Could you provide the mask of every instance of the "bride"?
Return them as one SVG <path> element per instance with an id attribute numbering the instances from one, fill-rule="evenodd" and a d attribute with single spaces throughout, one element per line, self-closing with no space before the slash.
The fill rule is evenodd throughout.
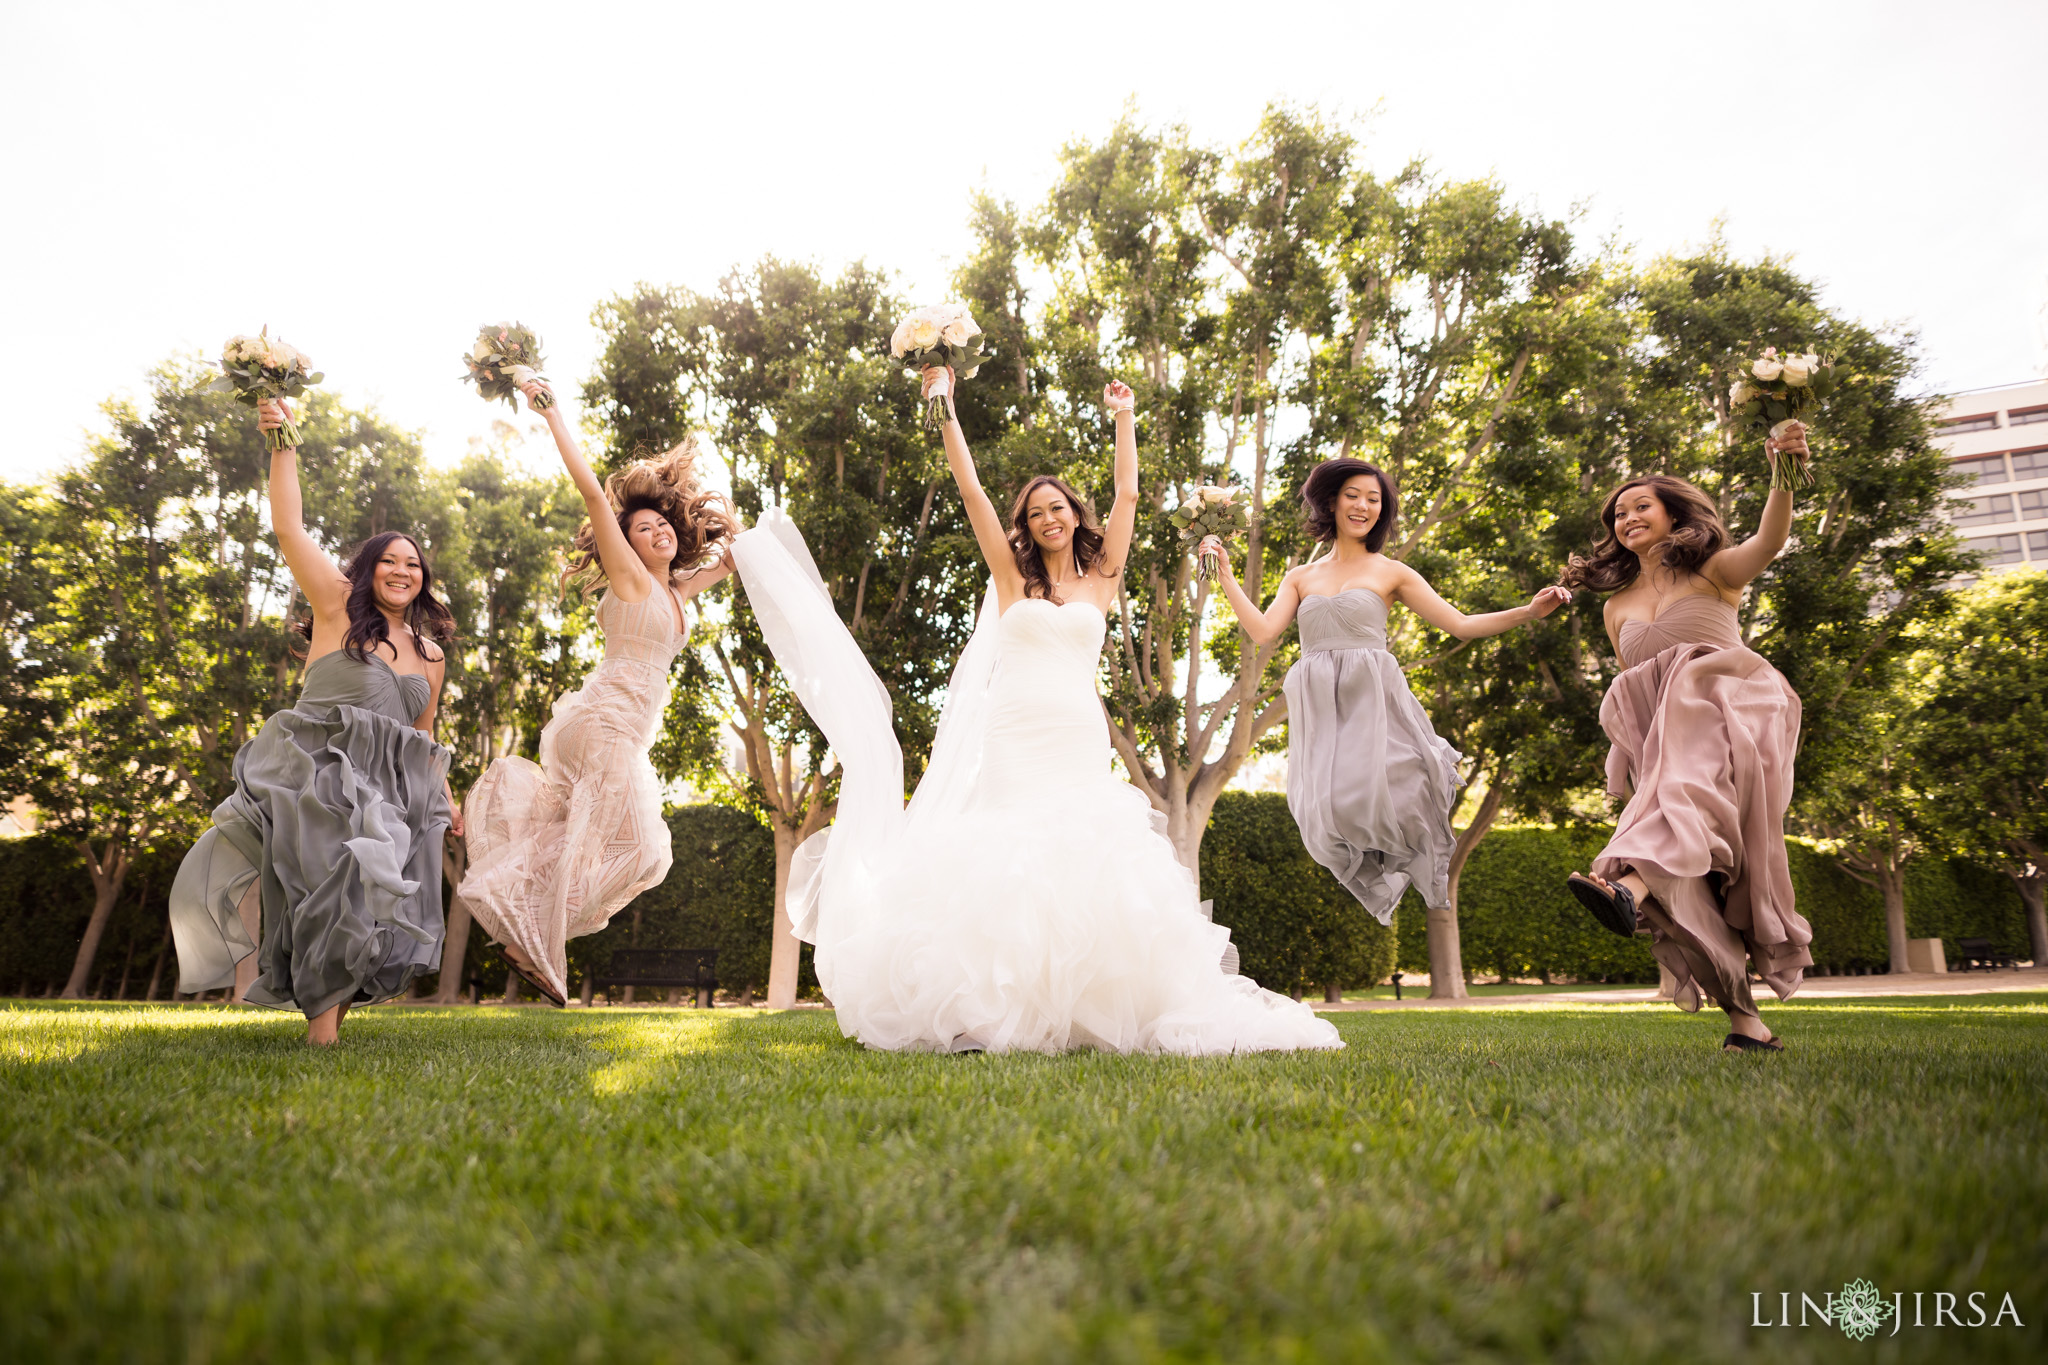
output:
<path id="1" fill-rule="evenodd" d="M 842 765 L 836 824 L 803 846 L 788 900 L 797 935 L 815 944 L 818 975 L 845 1033 L 879 1049 L 1055 1052 L 1073 1048 L 1194 1054 L 1342 1047 L 1334 1027 L 1304 1006 L 1221 969 L 1229 932 L 1200 915 L 1194 878 L 1179 862 L 1147 800 L 1111 772 L 1107 722 L 1095 687 L 1108 607 L 1117 594 L 1134 527 L 1138 489 L 1132 391 L 1114 382 L 1104 392 L 1116 429 L 1115 504 L 1103 529 L 1065 482 L 1043 474 L 1025 484 L 1006 527 L 981 485 L 952 406 L 952 372 L 926 371 L 926 392 L 946 395 L 945 452 L 993 579 L 973 637 L 956 665 L 928 771 L 906 811 L 888 696 L 841 623 L 794 526 L 774 511 L 734 542 L 733 556 L 770 648 Z"/>

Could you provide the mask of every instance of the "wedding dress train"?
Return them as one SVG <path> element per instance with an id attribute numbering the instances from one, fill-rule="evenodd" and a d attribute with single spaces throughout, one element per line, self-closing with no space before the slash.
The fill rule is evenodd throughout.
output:
<path id="1" fill-rule="evenodd" d="M 1027 599 L 998 614 L 993 590 L 953 675 L 930 766 L 907 810 L 888 696 L 836 614 L 794 525 L 774 509 L 734 544 L 734 560 L 769 647 L 842 765 L 836 824 L 804 845 L 792 874 L 789 905 L 798 936 L 815 944 L 818 976 L 845 1033 L 876 1049 L 1057 1051 L 1073 1048 L 1194 1054 L 1343 1047 L 1334 1027 L 1304 1006 L 1221 969 L 1230 934 L 1200 914 L 1194 877 L 1180 864 L 1149 801 L 1110 772 L 1110 745 L 1095 680 L 1106 622 L 1094 605 Z"/>

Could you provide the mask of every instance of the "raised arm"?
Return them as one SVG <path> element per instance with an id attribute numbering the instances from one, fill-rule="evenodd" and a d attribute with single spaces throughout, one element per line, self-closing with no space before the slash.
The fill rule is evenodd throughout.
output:
<path id="1" fill-rule="evenodd" d="M 652 578 L 618 526 L 618 516 L 570 430 L 559 401 L 545 408 L 536 408 L 549 427 L 567 471 L 585 503 L 610 593 L 625 602 L 644 601 L 655 587 Z M 529 380 L 520 387 L 531 405 L 538 392 L 553 392 L 543 380 Z"/>
<path id="2" fill-rule="evenodd" d="M 345 615 L 350 584 L 332 558 L 323 551 L 304 526 L 303 499 L 297 468 L 297 448 L 291 447 L 272 452 L 269 489 L 273 531 L 295 581 L 318 619 Z M 266 432 L 283 426 L 289 418 L 289 410 L 281 400 L 266 400 L 258 406 L 258 426 Z"/>
<path id="3" fill-rule="evenodd" d="M 1023 583 L 1001 518 L 980 482 L 954 408 L 953 389 L 955 382 L 952 369 L 926 369 L 923 378 L 922 393 L 930 395 L 939 376 L 944 376 L 947 417 L 941 431 L 948 462 L 981 551 L 998 586 L 999 599 L 1006 604 L 1021 594 Z"/>
<path id="4" fill-rule="evenodd" d="M 1394 593 L 1396 600 L 1407 606 L 1429 624 L 1462 641 L 1490 637 L 1546 616 L 1570 599 L 1572 591 L 1557 585 L 1550 585 L 1538 591 L 1526 605 L 1520 607 L 1473 615 L 1463 613 L 1446 601 L 1412 568 L 1401 564 Z"/>
<path id="5" fill-rule="evenodd" d="M 1112 381 L 1104 390 L 1104 403 L 1113 415 L 1115 435 L 1114 499 L 1104 530 L 1104 544 L 1100 572 L 1107 577 L 1120 577 L 1126 564 L 1134 531 L 1139 491 L 1133 394 L 1122 381 Z"/>
<path id="6" fill-rule="evenodd" d="M 1769 494 L 1758 530 L 1749 540 L 1719 551 L 1704 566 L 1707 576 L 1719 586 L 1732 591 L 1739 591 L 1761 574 L 1786 546 L 1792 524 L 1793 496 L 1786 488 L 1774 487 Z M 1795 422 L 1787 429 L 1783 439 L 1766 441 L 1767 452 L 1807 455 L 1805 424 Z"/>
<path id="7" fill-rule="evenodd" d="M 1221 590 L 1246 634 L 1261 648 L 1269 647 L 1292 623 L 1300 604 L 1300 594 L 1295 572 L 1291 571 L 1285 576 L 1271 606 L 1262 611 L 1239 584 L 1234 575 L 1228 550 L 1219 536 L 1206 537 L 1198 549 L 1198 553 L 1213 551 L 1218 559 Z"/>

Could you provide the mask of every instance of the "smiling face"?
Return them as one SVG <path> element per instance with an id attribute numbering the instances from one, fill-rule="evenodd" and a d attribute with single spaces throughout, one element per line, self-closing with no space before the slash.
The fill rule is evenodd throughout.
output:
<path id="1" fill-rule="evenodd" d="M 390 540 L 379 555 L 372 569 L 372 592 L 379 607 L 392 613 L 402 613 L 420 593 L 424 580 L 424 566 L 418 548 L 409 540 L 401 536 Z"/>
<path id="2" fill-rule="evenodd" d="M 1657 493 L 1647 485 L 1625 487 L 1617 496 L 1612 515 L 1612 529 L 1616 539 L 1624 548 L 1639 555 L 1646 553 L 1671 535 L 1674 523 L 1669 511 Z"/>
<path id="3" fill-rule="evenodd" d="M 1338 535 L 1363 542 L 1379 520 L 1383 509 L 1383 492 L 1379 478 L 1370 474 L 1358 474 L 1346 480 L 1332 501 L 1331 512 Z"/>
<path id="4" fill-rule="evenodd" d="M 1057 486 L 1047 483 L 1034 488 L 1027 497 L 1025 508 L 1025 527 L 1042 555 L 1072 550 L 1074 529 L 1079 525 L 1079 512 Z"/>
<path id="5" fill-rule="evenodd" d="M 660 578 L 667 578 L 677 545 L 676 530 L 665 517 L 650 507 L 632 512 L 625 529 L 628 542 L 650 572 Z"/>

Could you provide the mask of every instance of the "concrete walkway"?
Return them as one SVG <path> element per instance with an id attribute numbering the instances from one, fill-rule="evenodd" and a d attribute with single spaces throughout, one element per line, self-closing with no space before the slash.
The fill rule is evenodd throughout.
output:
<path id="1" fill-rule="evenodd" d="M 1947 973 L 1906 973 L 1866 976 L 1809 977 L 1792 1000 L 1871 998 L 1897 996 L 1972 995 L 2027 991 L 2048 992 L 2048 968 Z M 1411 994 L 1404 1000 L 1347 1001 L 1340 1003 L 1309 1002 L 1316 1011 L 1397 1010 L 1419 1008 L 1581 1006 L 1589 1004 L 1636 1004 L 1657 1002 L 1655 987 L 1476 996 L 1457 999 L 1428 999 L 1425 994 Z M 1773 1002 L 1767 988 L 1758 987 L 1759 1003 L 1767 1007 Z"/>

